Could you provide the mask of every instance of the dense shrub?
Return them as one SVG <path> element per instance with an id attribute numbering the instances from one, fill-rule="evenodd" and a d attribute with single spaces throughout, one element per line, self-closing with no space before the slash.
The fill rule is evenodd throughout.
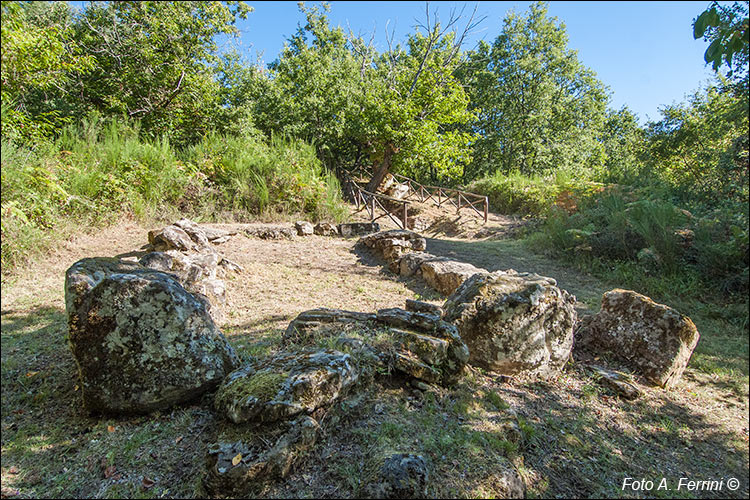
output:
<path id="1" fill-rule="evenodd" d="M 186 151 L 176 151 L 165 138 L 150 141 L 139 138 L 138 123 L 119 120 L 103 120 L 92 114 L 78 125 L 66 128 L 55 143 L 37 143 L 35 150 L 26 149 L 5 138 L 2 144 L 2 270 L 6 273 L 38 251 L 43 250 L 57 237 L 65 236 L 65 225 L 71 221 L 79 225 L 99 225 L 126 215 L 142 219 L 164 219 L 185 215 L 213 220 L 219 212 L 239 220 L 259 216 L 281 216 L 302 213 L 315 220 L 326 219 L 340 220 L 345 212 L 335 177 L 325 172 L 312 147 L 300 141 L 275 138 L 268 141 L 259 136 L 229 137 L 213 134 Z"/>

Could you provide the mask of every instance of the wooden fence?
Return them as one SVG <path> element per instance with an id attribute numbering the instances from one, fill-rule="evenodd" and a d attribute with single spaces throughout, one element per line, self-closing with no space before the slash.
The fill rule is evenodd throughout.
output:
<path id="1" fill-rule="evenodd" d="M 409 187 L 409 192 L 406 197 L 407 199 L 413 195 L 418 196 L 420 202 L 431 200 L 439 207 L 449 203 L 456 207 L 458 214 L 462 208 L 469 208 L 479 216 L 483 218 L 485 223 L 488 221 L 488 197 L 468 192 L 436 186 L 429 186 L 423 185 L 407 177 L 398 174 L 394 174 L 395 178 L 400 180 Z"/>

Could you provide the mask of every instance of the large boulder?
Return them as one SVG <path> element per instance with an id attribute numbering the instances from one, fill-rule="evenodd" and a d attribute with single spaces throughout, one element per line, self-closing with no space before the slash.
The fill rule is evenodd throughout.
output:
<path id="1" fill-rule="evenodd" d="M 428 382 L 449 385 L 455 383 L 459 378 L 469 357 L 469 352 L 454 325 L 441 320 L 439 314 L 407 311 L 402 309 L 394 308 L 380 310 L 375 314 L 327 309 L 319 309 L 303 312 L 291 322 L 285 334 L 285 341 L 312 343 L 326 341 L 351 350 L 363 364 L 375 364 L 379 368 L 376 372 L 381 373 L 392 367 L 414 378 Z"/>
<path id="2" fill-rule="evenodd" d="M 350 355 L 331 350 L 319 350 L 310 352 L 292 353 L 283 353 L 261 363 L 251 363 L 229 374 L 217 392 L 215 399 L 215 408 L 229 420 L 235 423 L 242 423 L 250 421 L 264 423 L 285 420 L 303 413 L 310 413 L 320 407 L 330 405 L 349 390 L 358 379 L 358 373 Z"/>
<path id="3" fill-rule="evenodd" d="M 546 378 L 559 372 L 569 358 L 573 343 L 573 331 L 576 320 L 575 297 L 557 287 L 554 279 L 527 273 L 519 273 L 511 270 L 476 274 L 464 282 L 444 303 L 445 320 L 455 324 L 463 341 L 468 345 L 471 364 L 503 374 Z"/>
<path id="4" fill-rule="evenodd" d="M 478 268 L 468 263 L 444 259 L 436 259 L 423 262 L 420 266 L 421 274 L 424 280 L 432 287 L 439 292 L 445 295 L 449 295 L 455 291 L 465 280 L 477 273 L 488 273 L 485 269 Z"/>
<path id="5" fill-rule="evenodd" d="M 695 325 L 690 318 L 667 306 L 656 303 L 648 297 L 629 290 L 615 289 L 604 294 L 600 312 L 583 322 L 576 335 L 576 346 L 595 352 L 606 351 L 611 352 L 656 384 L 666 388 L 674 387 L 678 382 L 697 344 L 700 336 Z"/>
<path id="6" fill-rule="evenodd" d="M 218 386 L 225 376 L 237 366 L 238 358 L 207 312 L 206 303 L 186 290 L 174 275 L 146 268 L 138 264 L 110 258 L 88 258 L 77 262 L 66 272 L 65 295 L 69 329 L 69 343 L 79 369 L 84 406 L 90 411 L 122 413 L 145 413 L 194 399 Z"/>

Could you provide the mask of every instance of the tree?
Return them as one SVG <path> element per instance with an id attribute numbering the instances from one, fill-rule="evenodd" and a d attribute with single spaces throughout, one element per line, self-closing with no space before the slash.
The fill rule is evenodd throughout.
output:
<path id="1" fill-rule="evenodd" d="M 517 171 L 527 175 L 543 173 L 555 169 L 570 169 L 593 168 L 602 163 L 603 151 L 598 139 L 604 122 L 608 97 L 606 89 L 593 72 L 580 63 L 575 52 L 567 47 L 567 36 L 564 25 L 547 16 L 547 7 L 543 2 L 533 3 L 527 15 L 512 13 L 505 18 L 501 33 L 491 45 L 481 41 L 477 50 L 470 53 L 467 64 L 460 72 L 460 77 L 471 97 L 471 107 L 479 116 L 471 128 L 480 135 L 474 146 L 474 160 L 470 166 L 469 176 L 473 177 L 498 171 L 505 172 Z"/>
<path id="2" fill-rule="evenodd" d="M 270 64 L 270 77 L 259 96 L 256 111 L 259 127 L 268 132 L 279 132 L 315 142 L 320 156 L 329 167 L 349 168 L 366 161 L 379 165 L 368 187 L 374 191 L 389 171 L 423 172 L 427 170 L 443 175 L 460 174 L 463 165 L 468 159 L 470 134 L 457 129 L 473 117 L 467 110 L 468 98 L 453 75 L 460 61 L 460 44 L 464 39 L 450 30 L 459 19 L 453 16 L 444 28 L 429 19 L 422 27 L 425 32 L 411 35 L 405 48 L 391 46 L 387 52 L 379 54 L 369 41 L 329 26 L 327 16 L 317 8 L 307 9 L 301 5 L 307 21 L 287 43 L 278 60 Z"/>
<path id="3" fill-rule="evenodd" d="M 693 24 L 695 40 L 702 37 L 709 43 L 704 55 L 705 62 L 712 64 L 713 70 L 717 71 L 725 63 L 729 69 L 728 77 L 733 78 L 740 84 L 746 93 L 748 88 L 748 64 L 750 53 L 750 29 L 748 19 L 748 7 L 747 2 L 736 2 L 731 6 L 723 6 L 714 0 L 707 9 L 694 20 Z"/>
<path id="4" fill-rule="evenodd" d="M 608 109 L 602 131 L 600 141 L 604 149 L 604 160 L 603 169 L 595 173 L 599 179 L 609 182 L 633 182 L 638 180 L 643 170 L 643 157 L 645 153 L 644 130 L 639 126 L 636 116 L 625 106 L 619 110 Z"/>
<path id="5" fill-rule="evenodd" d="M 212 67 L 217 62 L 215 36 L 219 34 L 236 34 L 235 22 L 238 18 L 245 18 L 252 9 L 243 2 L 220 2 L 188 1 L 184 2 L 122 1 L 124 2 L 90 3 L 75 24 L 76 36 L 84 50 L 95 59 L 95 69 L 79 78 L 69 87 L 82 113 L 94 109 L 106 115 L 124 115 L 141 121 L 143 131 L 150 136 L 167 135 L 181 143 L 193 141 L 212 127 L 212 119 L 219 111 L 217 84 Z"/>
<path id="6" fill-rule="evenodd" d="M 710 205 L 717 205 L 732 198 L 747 201 L 748 191 L 748 114 L 746 106 L 737 106 L 742 99 L 716 86 L 711 86 L 703 92 L 695 92 L 685 104 L 666 106 L 660 110 L 664 118 L 658 122 L 649 124 L 647 131 L 649 150 L 655 170 L 673 187 L 685 197 L 697 198 Z"/>
<path id="7" fill-rule="evenodd" d="M 3 115 L 3 136 L 17 140 L 21 139 L 33 142 L 50 133 L 60 122 L 61 114 L 58 108 L 59 102 L 53 102 L 53 96 L 59 93 L 69 81 L 71 76 L 84 73 L 92 67 L 92 59 L 82 53 L 80 47 L 73 41 L 70 10 L 67 4 L 60 2 L 51 3 L 45 2 L 2 2 L 1 13 L 2 19 L 0 33 L 2 46 L 0 67 Z"/>
<path id="8" fill-rule="evenodd" d="M 366 117 L 370 126 L 363 128 L 361 137 L 370 149 L 372 157 L 379 164 L 367 186 L 367 190 L 374 191 L 390 171 L 402 171 L 417 177 L 457 178 L 462 175 L 464 165 L 471 161 L 470 144 L 475 135 L 466 131 L 466 125 L 475 118 L 468 108 L 470 100 L 455 75 L 462 61 L 460 49 L 467 35 L 479 23 L 472 14 L 461 33 L 454 29 L 461 18 L 453 12 L 446 24 L 442 26 L 434 14 L 431 20 L 428 5 L 425 23 L 418 25 L 421 30 L 409 36 L 406 50 L 398 46 L 381 55 L 375 63 L 373 85 L 367 87 Z"/>

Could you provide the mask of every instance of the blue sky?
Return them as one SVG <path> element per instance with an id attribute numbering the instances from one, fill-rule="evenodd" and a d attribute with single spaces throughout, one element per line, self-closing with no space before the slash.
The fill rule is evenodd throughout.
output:
<path id="1" fill-rule="evenodd" d="M 597 73 L 598 78 L 610 88 L 612 108 L 618 109 L 626 105 L 638 115 L 641 123 L 660 118 L 658 107 L 684 101 L 686 95 L 705 85 L 713 76 L 712 70 L 704 64 L 703 55 L 707 45 L 703 40 L 693 40 L 692 22 L 711 2 L 705 1 L 643 1 L 639 2 L 571 1 L 549 1 L 549 15 L 557 17 L 566 27 L 569 38 L 569 47 L 578 51 L 579 60 Z M 419 19 L 424 19 L 425 3 L 420 1 L 332 1 L 329 16 L 332 25 L 338 25 L 369 38 L 370 33 L 375 32 L 374 42 L 381 51 L 386 49 L 385 37 L 386 29 L 395 29 L 395 41 L 403 41 Z M 241 34 L 238 42 L 231 42 L 249 61 L 254 62 L 259 55 L 266 64 L 273 61 L 282 49 L 284 43 L 304 20 L 295 1 L 245 1 L 255 9 L 247 19 L 238 23 Z M 440 19 L 447 20 L 452 9 L 465 8 L 466 16 L 478 5 L 477 15 L 487 17 L 464 47 L 470 50 L 481 39 L 491 42 L 499 34 L 503 19 L 508 11 L 526 12 L 531 2 L 457 2 L 439 1 L 430 3 L 430 11 L 437 11 Z M 231 49 L 230 42 L 221 41 L 223 50 Z M 70 2 L 80 8 L 85 2 Z M 306 2 L 311 5 L 319 2 Z"/>
<path id="2" fill-rule="evenodd" d="M 683 101 L 686 95 L 706 84 L 714 72 L 704 64 L 703 55 L 707 45 L 703 40 L 693 40 L 692 21 L 709 5 L 709 1 L 681 2 L 607 2 L 551 1 L 549 5 L 549 14 L 565 24 L 569 38 L 569 47 L 578 51 L 579 60 L 597 73 L 599 79 L 609 87 L 612 94 L 611 106 L 618 109 L 625 104 L 639 116 L 641 123 L 659 118 L 658 108 L 663 105 Z M 332 1 L 329 16 L 331 23 L 368 36 L 375 30 L 375 42 L 381 50 L 385 49 L 385 31 L 395 28 L 395 39 L 401 41 L 412 31 L 417 19 L 424 19 L 425 2 L 396 2 Z M 259 54 L 265 63 L 273 61 L 280 51 L 285 40 L 294 33 L 303 19 L 295 1 L 281 2 L 247 2 L 256 10 L 237 26 L 241 29 L 240 51 L 253 62 Z M 531 2 L 479 2 L 477 14 L 486 18 L 465 48 L 472 48 L 480 38 L 490 42 L 499 34 L 503 18 L 510 9 L 525 13 Z M 429 8 L 445 20 L 449 17 L 451 9 L 466 6 L 465 14 L 471 13 L 477 2 L 432 2 Z"/>

